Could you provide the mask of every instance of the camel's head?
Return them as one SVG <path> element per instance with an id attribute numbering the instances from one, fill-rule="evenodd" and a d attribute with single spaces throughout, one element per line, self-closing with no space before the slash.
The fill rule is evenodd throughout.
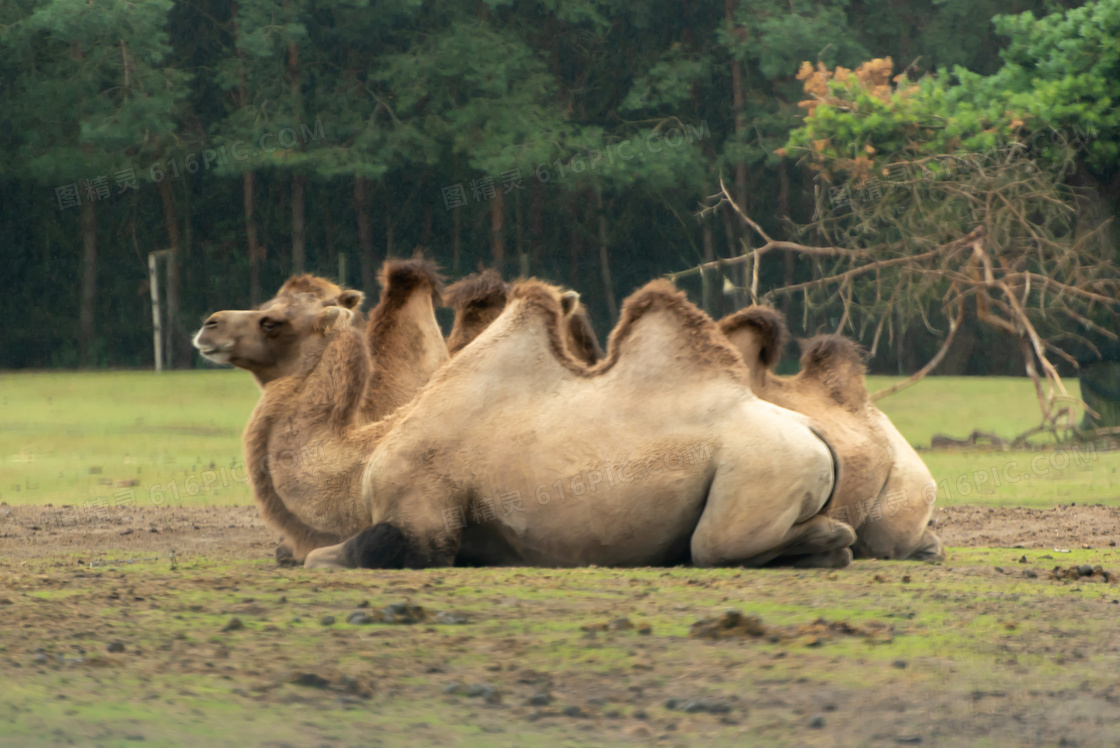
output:
<path id="1" fill-rule="evenodd" d="M 252 372 L 262 386 L 271 380 L 299 372 L 321 354 L 332 331 L 350 324 L 364 297 L 360 291 L 344 290 L 326 281 L 308 276 L 299 276 L 288 281 L 276 296 L 255 310 L 231 310 L 216 312 L 209 317 L 193 339 L 193 344 L 205 358 L 220 364 L 229 364 Z"/>

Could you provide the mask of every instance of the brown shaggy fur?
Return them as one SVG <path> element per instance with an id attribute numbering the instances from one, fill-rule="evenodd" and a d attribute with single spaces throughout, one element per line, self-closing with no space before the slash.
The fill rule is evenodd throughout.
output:
<path id="1" fill-rule="evenodd" d="M 510 296 L 510 287 L 493 268 L 466 277 L 450 286 L 444 295 L 444 304 L 456 310 L 456 322 L 447 342 L 449 353 L 455 354 L 473 340 L 500 315 Z M 594 366 L 604 355 L 586 310 L 579 302 L 579 294 L 574 291 L 565 291 L 560 296 L 563 336 L 570 353 L 586 366 Z"/>
<path id="2" fill-rule="evenodd" d="M 415 290 L 426 287 L 431 293 L 433 307 L 442 304 L 444 277 L 440 274 L 438 264 L 420 257 L 408 260 L 388 259 L 383 265 L 378 278 L 382 291 L 382 297 L 375 312 L 379 310 L 381 317 L 401 307 Z M 371 312 L 371 324 L 374 316 Z"/>
<path id="3" fill-rule="evenodd" d="M 283 534 L 299 559 L 312 549 L 340 542 L 343 536 L 317 530 L 307 525 L 287 507 L 275 487 L 269 455 L 270 444 L 278 429 L 292 430 L 293 425 L 289 416 L 293 401 L 310 398 L 327 406 L 321 413 L 331 433 L 340 439 L 354 421 L 359 401 L 369 375 L 370 361 L 359 333 L 352 325 L 344 322 L 320 357 L 311 360 L 303 374 L 276 380 L 264 393 L 253 412 L 243 435 L 243 446 L 255 497 L 266 522 Z M 341 315 L 324 318 L 323 334 L 329 332 Z M 300 432 L 314 424 L 301 424 Z M 350 313 L 342 312 L 349 320 Z M 293 450 L 304 455 L 304 450 Z"/>
<path id="4" fill-rule="evenodd" d="M 456 310 L 460 310 L 469 304 L 481 306 L 499 305 L 504 307 L 509 293 L 509 285 L 503 281 L 499 274 L 494 269 L 487 269 L 480 272 L 467 276 L 448 287 L 443 296 L 445 305 Z"/>
<path id="5" fill-rule="evenodd" d="M 286 281 L 277 292 L 277 296 L 299 293 L 311 293 L 320 298 L 328 298 L 337 296 L 342 292 L 342 288 L 336 284 L 324 278 L 305 273 L 300 275 L 293 276 Z"/>
<path id="6" fill-rule="evenodd" d="M 727 336 L 744 327 L 752 328 L 759 346 L 759 362 L 765 369 L 771 369 L 780 361 L 783 349 L 788 339 L 788 333 L 783 316 L 771 307 L 754 305 L 743 309 L 721 320 L 719 324 L 721 331 Z"/>
<path id="7" fill-rule="evenodd" d="M 863 378 L 866 372 L 864 351 L 857 343 L 837 334 L 815 336 L 801 342 L 802 352 L 800 362 L 803 377 L 816 380 L 824 386 L 837 403 L 852 409 L 861 408 L 869 402 L 869 397 Z"/>
<path id="8" fill-rule="evenodd" d="M 431 295 L 433 307 L 440 305 L 443 292 L 443 279 L 434 263 L 421 259 L 406 260 L 387 260 L 379 273 L 379 283 L 382 289 L 382 295 L 376 307 L 370 311 L 367 333 L 371 353 L 375 358 L 384 354 L 388 335 L 398 322 L 396 314 L 416 291 L 427 291 Z"/>
<path id="9" fill-rule="evenodd" d="M 444 295 L 445 304 L 456 311 L 455 324 L 446 342 L 450 354 L 454 355 L 474 339 L 500 315 L 508 299 L 509 287 L 494 269 L 486 270 L 467 276 L 449 287 Z"/>
<path id="10" fill-rule="evenodd" d="M 586 310 L 582 305 L 578 305 L 573 312 L 566 317 L 567 325 L 567 343 L 573 355 L 588 366 L 593 366 L 605 356 L 595 333 Z"/>
<path id="11" fill-rule="evenodd" d="M 367 332 L 367 342 L 374 366 L 362 407 L 362 413 L 369 420 L 376 421 L 411 399 L 434 372 L 434 362 L 441 364 L 447 360 L 447 352 L 433 313 L 417 311 L 410 314 L 404 311 L 416 294 L 430 294 L 432 310 L 441 303 L 443 292 L 443 279 L 436 264 L 421 257 L 408 260 L 387 260 L 379 275 L 382 294 L 377 306 L 370 311 Z M 439 351 L 432 350 L 431 345 L 436 345 L 432 332 L 438 339 Z M 417 313 L 421 314 L 421 319 L 412 318 Z"/>
<path id="12" fill-rule="evenodd" d="M 361 327 L 365 322 L 365 315 L 359 309 L 364 298 L 364 294 L 360 291 L 346 289 L 325 278 L 305 273 L 290 277 L 279 289 L 274 300 L 291 296 L 295 294 L 311 294 L 319 299 L 328 300 L 354 312 L 351 323 L 356 327 Z"/>

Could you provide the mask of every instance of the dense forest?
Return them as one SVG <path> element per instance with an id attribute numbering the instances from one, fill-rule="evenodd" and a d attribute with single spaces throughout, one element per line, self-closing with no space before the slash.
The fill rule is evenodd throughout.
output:
<path id="1" fill-rule="evenodd" d="M 290 273 L 305 271 L 331 276 L 377 299 L 376 271 L 384 259 L 423 250 L 455 278 L 488 265 L 505 274 L 542 276 L 580 291 L 604 339 L 625 296 L 650 279 L 708 261 L 741 256 L 758 238 L 727 205 L 699 214 L 723 180 L 737 206 L 775 237 L 795 236 L 856 193 L 837 186 L 863 169 L 960 150 L 1030 144 L 1029 157 L 1080 191 L 1069 199 L 1080 221 L 1108 219 L 1116 210 L 1120 137 L 1120 0 L 1065 4 L 1043 0 L 728 0 L 718 3 L 684 0 L 436 3 L 419 0 L 6 0 L 0 7 L 0 243 L 4 266 L 0 367 L 144 367 L 152 364 L 148 253 L 158 250 L 171 365 L 195 366 L 188 337 L 207 312 L 266 300 Z M 1015 339 L 978 323 L 971 310 L 941 372 L 1022 374 Z M 910 371 L 924 364 L 939 345 L 934 311 L 910 307 L 875 347 L 873 371 Z M 680 284 L 715 316 L 750 302 L 745 263 L 682 278 Z M 779 298 L 796 334 L 843 328 L 849 320 L 845 299 Z M 821 271 L 811 256 L 775 251 L 758 261 L 756 284 L 768 289 L 803 282 Z M 851 70 L 862 70 L 877 109 L 833 95 Z M 874 329 L 851 325 L 845 331 L 868 343 Z M 862 178 L 864 201 L 879 199 Z"/>

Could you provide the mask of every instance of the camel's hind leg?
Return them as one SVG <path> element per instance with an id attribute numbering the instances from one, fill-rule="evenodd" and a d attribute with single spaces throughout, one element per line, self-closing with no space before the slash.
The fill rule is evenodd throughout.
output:
<path id="1" fill-rule="evenodd" d="M 856 533 L 850 526 L 823 514 L 819 514 L 791 528 L 783 543 L 764 554 L 743 560 L 741 565 L 750 567 L 770 565 L 793 566 L 797 568 L 844 568 L 851 563 L 853 556 L 850 547 L 856 538 Z"/>
<path id="2" fill-rule="evenodd" d="M 723 549 L 713 547 L 709 539 L 693 535 L 693 559 L 698 565 L 759 567 L 767 565 L 791 565 L 803 568 L 842 568 L 848 566 L 852 559 L 850 547 L 855 540 L 855 531 L 847 524 L 820 514 L 792 526 L 783 536 L 773 537 L 765 543 L 766 550 L 754 553 L 748 552 L 742 544 L 734 543 Z M 703 555 L 699 560 L 697 550 L 703 546 Z"/>

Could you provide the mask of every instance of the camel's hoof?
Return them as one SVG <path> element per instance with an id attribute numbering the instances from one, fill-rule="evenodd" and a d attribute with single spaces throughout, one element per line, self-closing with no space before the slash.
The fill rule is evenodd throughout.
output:
<path id="1" fill-rule="evenodd" d="M 937 535 L 927 529 L 923 535 L 921 547 L 911 553 L 906 560 L 923 561 L 929 563 L 936 563 L 943 562 L 946 558 L 945 550 L 940 541 Z"/>
<path id="2" fill-rule="evenodd" d="M 288 545 L 281 543 L 275 550 L 275 559 L 278 566 L 285 567 L 292 567 L 300 565 L 294 556 L 292 549 Z"/>
<path id="3" fill-rule="evenodd" d="M 845 568 L 851 564 L 853 557 L 852 551 L 848 548 L 842 548 L 822 553 L 803 556 L 797 559 L 790 564 L 793 568 L 814 568 L 837 569 Z"/>
<path id="4" fill-rule="evenodd" d="M 345 569 L 350 568 L 338 562 L 338 546 L 333 547 L 316 549 L 309 552 L 303 564 L 304 568 L 309 569 Z"/>

